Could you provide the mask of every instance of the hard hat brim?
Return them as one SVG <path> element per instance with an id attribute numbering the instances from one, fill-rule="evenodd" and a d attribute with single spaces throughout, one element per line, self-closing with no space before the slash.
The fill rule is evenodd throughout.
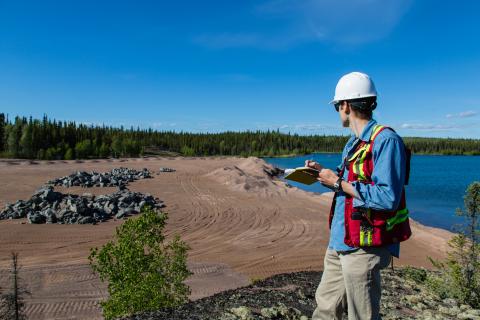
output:
<path id="1" fill-rule="evenodd" d="M 366 95 L 359 96 L 353 97 L 345 97 L 342 99 L 334 99 L 329 102 L 329 104 L 334 104 L 340 101 L 348 101 L 360 99 L 364 98 L 377 97 L 379 96 L 376 94 L 368 94 Z"/>

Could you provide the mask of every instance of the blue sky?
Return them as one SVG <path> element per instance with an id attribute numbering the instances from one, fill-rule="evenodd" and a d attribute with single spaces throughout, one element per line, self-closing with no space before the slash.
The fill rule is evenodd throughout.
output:
<path id="1" fill-rule="evenodd" d="M 379 105 L 374 117 L 382 123 L 389 125 L 405 136 L 463 137 L 480 138 L 480 1 L 349 0 L 183 1 L 42 1 L 0 0 L 0 112 L 16 115 L 40 117 L 45 113 L 52 118 L 95 124 L 151 127 L 158 130 L 181 130 L 195 132 L 215 132 L 229 130 L 279 129 L 285 132 L 305 134 L 350 134 L 339 126 L 338 116 L 330 105 L 336 83 L 343 74 L 352 71 L 364 71 L 372 76 L 379 92 Z"/>

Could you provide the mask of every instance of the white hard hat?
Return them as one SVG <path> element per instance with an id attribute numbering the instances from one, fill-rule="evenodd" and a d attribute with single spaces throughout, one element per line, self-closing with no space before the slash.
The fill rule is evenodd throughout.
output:
<path id="1" fill-rule="evenodd" d="M 374 83 L 368 75 L 360 72 L 351 72 L 341 77 L 337 84 L 335 91 L 335 95 L 333 99 L 330 103 L 334 103 L 345 100 L 349 100 L 362 98 L 369 97 L 377 97 L 377 92 Z"/>

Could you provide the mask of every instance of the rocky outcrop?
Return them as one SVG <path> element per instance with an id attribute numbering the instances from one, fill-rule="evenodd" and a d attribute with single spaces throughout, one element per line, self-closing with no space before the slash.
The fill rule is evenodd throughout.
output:
<path id="1" fill-rule="evenodd" d="M 265 319 L 275 319 L 306 320 L 310 318 L 316 305 L 315 300 L 315 291 L 321 278 L 322 272 L 300 272 L 296 273 L 277 275 L 267 279 L 259 281 L 247 287 L 224 292 L 186 304 L 178 308 L 140 314 L 122 319 L 139 320 L 168 319 L 176 320 L 181 319 L 195 320 L 200 319 L 244 320 Z M 386 269 L 382 271 L 383 291 L 381 306 L 382 319 L 386 320 L 415 319 L 463 319 L 480 320 L 480 310 L 474 309 L 469 306 L 459 304 L 455 299 L 442 299 L 432 294 L 424 284 L 406 277 L 404 269 Z M 342 319 L 347 319 L 347 312 Z"/>
<path id="2" fill-rule="evenodd" d="M 121 219 L 140 212 L 142 207 L 146 205 L 156 209 L 164 207 L 163 202 L 149 194 L 145 194 L 134 192 L 124 189 L 108 195 L 104 195 L 94 196 L 90 194 L 77 195 L 57 193 L 52 186 L 44 186 L 35 192 L 28 201 L 20 200 L 13 204 L 8 204 L 4 210 L 0 212 L 0 220 L 5 219 L 10 219 L 27 218 L 29 223 L 39 224 L 44 223 L 75 224 L 93 224 L 105 221 L 112 218 Z"/>
<path id="3" fill-rule="evenodd" d="M 145 168 L 139 171 L 134 169 L 121 167 L 112 169 L 110 172 L 100 173 L 93 171 L 89 173 L 84 171 L 78 171 L 70 175 L 49 181 L 47 184 L 54 186 L 73 187 L 71 186 L 92 187 L 109 187 L 124 186 L 133 181 L 140 179 L 152 178 L 151 172 Z"/>

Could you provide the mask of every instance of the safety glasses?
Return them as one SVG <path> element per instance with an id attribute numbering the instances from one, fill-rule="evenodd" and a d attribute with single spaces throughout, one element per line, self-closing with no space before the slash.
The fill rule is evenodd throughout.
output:
<path id="1" fill-rule="evenodd" d="M 343 101 L 337 101 L 339 102 L 335 102 L 334 105 L 336 111 L 339 112 L 339 109 L 340 107 L 343 103 Z"/>

